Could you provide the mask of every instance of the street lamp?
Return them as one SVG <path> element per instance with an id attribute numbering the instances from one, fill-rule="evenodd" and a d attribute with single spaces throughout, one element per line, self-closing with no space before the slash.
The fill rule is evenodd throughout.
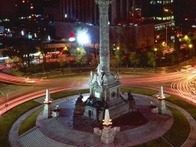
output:
<path id="1" fill-rule="evenodd" d="M 158 51 L 157 50 L 157 48 L 154 48 L 154 52 Z"/>
<path id="2" fill-rule="evenodd" d="M 188 46 L 189 48 L 193 48 L 193 44 L 189 44 Z"/>

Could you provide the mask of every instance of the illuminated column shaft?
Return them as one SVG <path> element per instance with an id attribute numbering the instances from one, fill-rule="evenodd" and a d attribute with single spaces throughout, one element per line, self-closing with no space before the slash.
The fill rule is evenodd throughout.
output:
<path id="1" fill-rule="evenodd" d="M 110 52 L 109 47 L 109 27 L 108 23 L 109 21 L 108 17 L 109 5 L 109 3 L 110 5 L 112 0 L 95 0 L 99 7 L 99 25 L 100 41 L 100 64 L 103 68 L 103 72 L 104 71 L 106 75 L 110 73 Z"/>

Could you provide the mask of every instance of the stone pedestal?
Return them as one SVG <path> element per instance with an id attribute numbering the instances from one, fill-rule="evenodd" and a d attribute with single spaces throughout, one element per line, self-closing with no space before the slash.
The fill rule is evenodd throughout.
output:
<path id="1" fill-rule="evenodd" d="M 112 128 L 111 126 L 112 124 L 112 120 L 110 118 L 110 114 L 109 109 L 106 109 L 105 112 L 103 122 L 103 129 L 101 130 L 98 128 L 94 128 L 94 133 L 100 136 L 101 136 L 101 141 L 105 144 L 109 144 L 113 143 L 115 135 L 120 131 L 120 127 L 116 127 Z"/>
<path id="2" fill-rule="evenodd" d="M 110 144 L 114 142 L 115 136 L 119 131 L 120 133 L 120 127 L 116 127 L 112 128 L 111 126 L 104 126 L 102 130 L 101 130 L 98 128 L 94 128 L 94 133 L 99 136 L 101 136 L 101 141 L 105 144 Z"/>
<path id="3" fill-rule="evenodd" d="M 46 103 L 44 104 L 43 117 L 46 118 L 50 118 L 51 116 L 51 108 L 50 104 L 52 103 Z"/>
<path id="4" fill-rule="evenodd" d="M 114 141 L 114 130 L 110 127 L 112 126 L 104 126 L 103 131 L 102 129 L 101 141 L 106 144 L 110 144 L 111 143 Z"/>
<path id="5" fill-rule="evenodd" d="M 163 86 L 161 86 L 160 89 L 159 94 L 158 92 L 157 98 L 160 100 L 160 104 L 159 109 L 161 114 L 166 114 L 166 108 L 165 99 L 166 97 L 163 90 Z"/>
<path id="6" fill-rule="evenodd" d="M 50 100 L 50 96 L 49 89 L 46 89 L 46 93 L 44 101 L 44 105 L 43 116 L 45 118 L 50 118 L 51 116 L 51 105 L 52 101 Z"/>
<path id="7" fill-rule="evenodd" d="M 160 106 L 160 113 L 162 114 L 166 114 L 166 107 L 165 100 L 163 98 L 160 103 L 161 103 Z"/>

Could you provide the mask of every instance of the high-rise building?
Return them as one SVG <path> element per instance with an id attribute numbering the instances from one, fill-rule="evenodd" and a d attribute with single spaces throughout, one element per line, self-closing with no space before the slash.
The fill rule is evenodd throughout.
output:
<path id="1" fill-rule="evenodd" d="M 81 22 L 88 23 L 97 24 L 99 23 L 98 20 L 98 7 L 94 0 L 60 0 L 60 21 L 77 22 Z M 126 23 L 131 23 L 135 20 L 133 18 L 132 20 L 133 11 L 135 15 L 134 16 L 136 20 L 141 19 L 141 10 L 142 0 L 113 0 L 111 6 L 110 4 L 109 13 L 109 21 L 111 25 L 123 24 Z M 133 10 L 134 7 L 134 12 Z"/>
<path id="2" fill-rule="evenodd" d="M 122 41 L 123 35 L 120 36 L 120 30 L 124 32 L 124 36 L 127 36 L 128 43 L 123 44 L 129 44 L 130 48 L 138 48 L 151 47 L 154 43 L 154 27 L 152 21 L 150 24 L 142 25 L 144 23 L 145 17 L 150 17 L 149 8 L 148 2 L 144 0 L 113 0 L 109 7 L 109 18 L 108 22 L 110 25 L 111 38 L 111 42 L 120 44 L 120 38 Z M 77 30 L 77 27 L 87 27 L 90 34 L 93 34 L 93 39 L 97 44 L 97 39 L 94 39 L 98 34 L 96 30 L 99 23 L 99 19 L 98 6 L 94 0 L 60 0 L 59 17 L 55 16 L 56 20 L 55 25 L 55 34 L 57 38 L 68 38 L 70 32 Z M 47 12 L 53 12 L 48 10 Z M 117 38 L 118 35 L 118 40 Z"/>
<path id="3" fill-rule="evenodd" d="M 157 23 L 172 21 L 174 21 L 174 17 L 173 6 L 174 0 L 150 0 L 150 13 L 153 18 L 154 16 L 154 22 Z"/>
<path id="4" fill-rule="evenodd" d="M 155 24 L 155 42 L 159 43 L 163 42 L 162 43 L 167 45 L 168 44 L 171 42 L 173 42 L 175 38 L 175 25 L 174 8 L 174 0 L 149 0 L 149 14 L 153 17 L 153 21 Z"/>

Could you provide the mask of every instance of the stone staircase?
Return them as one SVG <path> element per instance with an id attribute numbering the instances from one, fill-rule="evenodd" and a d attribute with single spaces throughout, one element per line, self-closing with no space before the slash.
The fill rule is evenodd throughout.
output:
<path id="1" fill-rule="evenodd" d="M 70 145 L 69 145 L 58 142 L 48 137 L 43 134 L 42 133 L 38 128 L 36 128 L 27 133 L 25 133 L 25 135 L 20 136 L 20 141 L 22 146 L 25 147 L 75 147 Z"/>
<path id="2" fill-rule="evenodd" d="M 95 145 L 100 143 L 100 141 L 99 137 L 92 133 L 85 132 L 81 132 L 64 126 L 55 118 L 51 118 L 51 119 L 43 121 L 42 122 L 39 129 L 43 132 L 45 136 L 49 136 L 51 139 L 55 140 L 64 144 L 70 144 L 76 146 L 80 146 L 87 147 Z M 88 138 L 88 141 L 85 139 Z M 88 143 L 88 144 L 86 143 L 87 141 Z M 56 127 L 57 126 L 59 127 Z M 72 135 L 69 135 L 70 134 Z"/>
<path id="3" fill-rule="evenodd" d="M 108 103 L 110 115 L 111 119 L 114 119 L 125 114 L 129 112 L 129 106 L 128 102 L 126 102 L 121 98 L 117 98 L 113 100 L 110 100 Z"/>

